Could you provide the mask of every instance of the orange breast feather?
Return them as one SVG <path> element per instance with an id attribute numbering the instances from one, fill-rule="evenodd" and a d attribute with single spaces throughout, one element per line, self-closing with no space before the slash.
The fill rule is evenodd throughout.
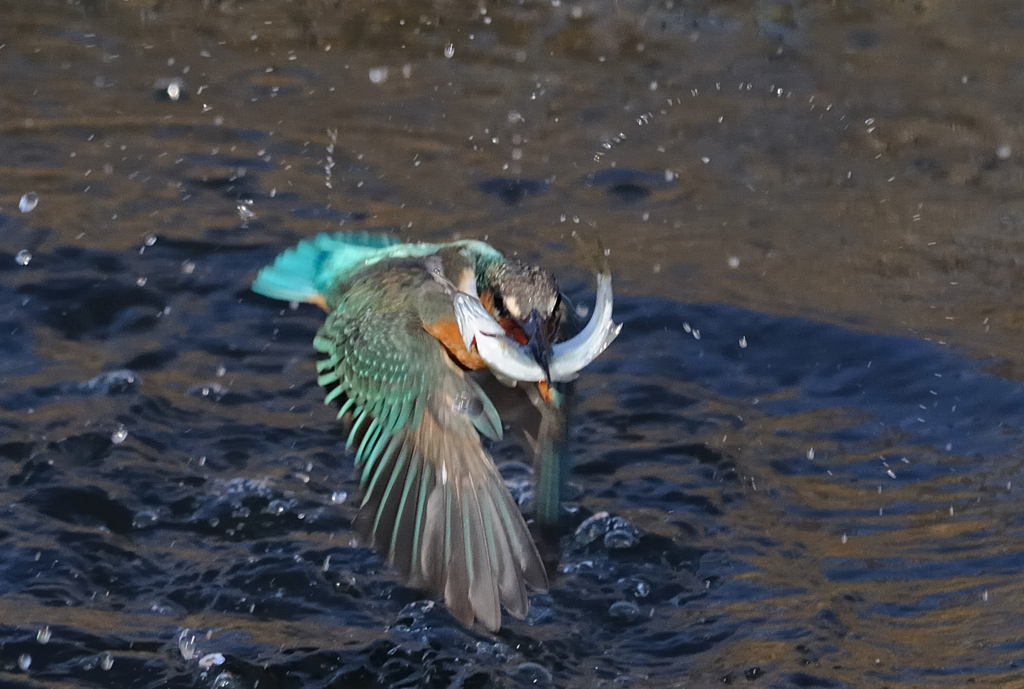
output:
<path id="1" fill-rule="evenodd" d="M 424 329 L 441 342 L 444 347 L 465 367 L 472 370 L 486 369 L 487 363 L 481 358 L 474 345 L 471 352 L 466 348 L 456 320 L 441 320 L 424 325 Z"/>

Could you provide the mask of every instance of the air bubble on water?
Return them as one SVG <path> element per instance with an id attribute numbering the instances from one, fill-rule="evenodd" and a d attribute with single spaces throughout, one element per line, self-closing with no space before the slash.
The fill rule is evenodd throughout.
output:
<path id="1" fill-rule="evenodd" d="M 15 259 L 16 263 L 21 266 L 27 266 L 32 259 L 32 255 L 27 249 L 23 249 L 16 254 Z"/>
<path id="2" fill-rule="evenodd" d="M 553 677 L 549 670 L 538 664 L 530 662 L 527 662 L 520 665 L 511 672 L 512 677 L 520 683 L 524 685 L 541 686 L 547 686 L 552 683 Z"/>
<path id="3" fill-rule="evenodd" d="M 624 621 L 634 621 L 642 615 L 639 606 L 631 601 L 619 601 L 614 603 L 609 607 L 608 614 L 611 618 Z"/>
<path id="4" fill-rule="evenodd" d="M 212 689 L 229 689 L 233 687 L 240 686 L 234 675 L 228 671 L 224 671 L 219 674 L 212 683 Z"/>
<path id="5" fill-rule="evenodd" d="M 632 529 L 623 528 L 619 529 L 614 529 L 608 532 L 604 537 L 604 544 L 606 548 L 613 549 L 624 549 L 633 547 L 638 542 L 637 533 Z"/>
<path id="6" fill-rule="evenodd" d="M 23 213 L 29 213 L 37 207 L 39 198 L 37 193 L 33 192 L 29 192 L 22 196 L 19 203 L 19 210 Z"/>
<path id="7" fill-rule="evenodd" d="M 386 82 L 388 78 L 389 69 L 386 67 L 377 67 L 369 69 L 369 80 L 374 84 L 382 84 Z"/>
<path id="8" fill-rule="evenodd" d="M 128 430 L 124 426 L 120 426 L 112 435 L 111 438 L 111 442 L 115 444 L 121 444 L 127 439 L 128 435 Z"/>
<path id="9" fill-rule="evenodd" d="M 42 629 L 38 630 L 36 638 L 38 643 L 46 645 L 50 640 L 52 636 L 52 632 L 48 626 L 47 626 Z"/>
<path id="10" fill-rule="evenodd" d="M 149 527 L 155 524 L 159 521 L 159 514 L 153 510 L 142 510 L 134 515 L 132 524 L 133 528 L 144 528 Z"/>

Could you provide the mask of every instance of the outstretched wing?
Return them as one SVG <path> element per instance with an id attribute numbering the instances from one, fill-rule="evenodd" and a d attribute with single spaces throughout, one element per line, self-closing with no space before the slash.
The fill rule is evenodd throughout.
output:
<path id="1" fill-rule="evenodd" d="M 313 343 L 325 358 L 318 364 L 320 384 L 330 388 L 325 401 L 344 399 L 338 417 L 350 411 L 354 419 L 348 441 L 355 449 L 364 497 L 356 523 L 364 535 L 413 584 L 443 594 L 450 611 L 464 624 L 478 618 L 491 630 L 500 628 L 501 605 L 520 618 L 529 610 L 526 583 L 540 590 L 548 586 L 544 569 L 526 524 L 481 442 L 480 433 L 499 439 L 502 425 L 493 406 L 482 390 L 455 365 L 441 344 L 424 329 L 422 303 L 431 301 L 433 310 L 451 300 L 421 263 L 385 261 L 346 285 L 337 305 Z"/>

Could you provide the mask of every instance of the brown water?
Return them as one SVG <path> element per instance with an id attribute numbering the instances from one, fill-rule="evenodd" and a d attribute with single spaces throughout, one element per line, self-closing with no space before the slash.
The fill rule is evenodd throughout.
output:
<path id="1" fill-rule="evenodd" d="M 912 687 L 1024 686 L 1021 519 L 1024 292 L 1024 6 L 999 1 L 695 2 L 434 2 L 0 0 L 0 457 L 5 561 L 0 566 L 0 681 L 25 686 L 485 686 L 552 685 Z M 322 316 L 313 309 L 286 310 L 247 291 L 255 271 L 302 236 L 347 229 L 388 231 L 412 240 L 480 236 L 553 269 L 584 302 L 592 288 L 570 232 L 599 236 L 611 252 L 623 335 L 583 379 L 575 432 L 574 521 L 603 510 L 632 522 L 640 540 L 623 548 L 567 537 L 562 576 L 524 624 L 510 620 L 498 638 L 460 629 L 439 606 L 429 609 L 367 550 L 347 547 L 357 491 L 340 434 L 315 385 L 310 342 Z M 27 193 L 39 196 L 34 210 L 18 210 Z"/>

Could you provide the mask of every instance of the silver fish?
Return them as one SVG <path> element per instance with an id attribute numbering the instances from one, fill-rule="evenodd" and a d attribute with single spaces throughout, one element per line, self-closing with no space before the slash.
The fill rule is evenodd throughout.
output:
<path id="1" fill-rule="evenodd" d="M 525 382 L 538 382 L 546 379 L 544 372 L 527 348 L 508 336 L 475 295 L 460 291 L 455 293 L 454 304 L 458 324 L 467 350 L 475 343 L 479 353 L 491 370 L 511 380 Z M 613 297 L 610 272 L 604 271 L 597 275 L 598 287 L 594 312 L 585 328 L 570 340 L 553 345 L 549 369 L 551 382 L 563 382 L 575 379 L 579 371 L 601 354 L 620 332 L 622 324 L 615 324 L 612 319 Z"/>

